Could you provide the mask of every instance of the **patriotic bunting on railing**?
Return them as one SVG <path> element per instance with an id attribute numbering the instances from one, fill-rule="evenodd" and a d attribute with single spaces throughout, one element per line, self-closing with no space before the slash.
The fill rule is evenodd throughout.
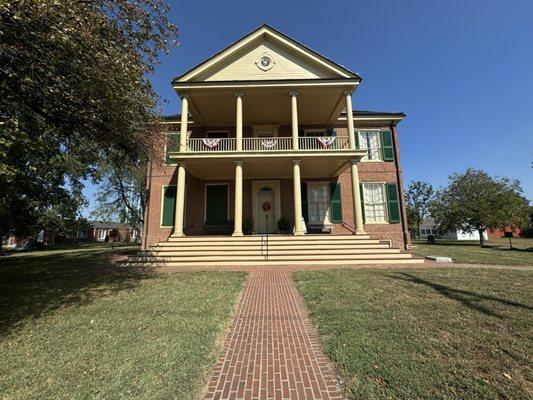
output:
<path id="1" fill-rule="evenodd" d="M 272 148 L 276 146 L 278 141 L 277 139 L 263 139 L 261 142 L 262 146 L 266 148 Z"/>
<path id="2" fill-rule="evenodd" d="M 334 142 L 336 138 L 334 137 L 318 137 L 316 138 L 320 144 L 322 148 L 329 148 Z"/>
<path id="3" fill-rule="evenodd" d="M 203 144 L 209 148 L 211 149 L 216 148 L 219 144 L 221 140 L 222 139 L 202 139 Z"/>

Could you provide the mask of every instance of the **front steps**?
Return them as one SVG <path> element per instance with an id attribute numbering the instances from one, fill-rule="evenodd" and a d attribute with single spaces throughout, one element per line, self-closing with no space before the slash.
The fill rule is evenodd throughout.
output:
<path id="1" fill-rule="evenodd" d="M 268 245 L 265 235 L 241 236 L 240 237 L 224 236 L 200 236 L 175 238 L 171 237 L 167 242 L 161 242 L 154 245 L 148 250 L 130 258 L 130 262 L 169 267 L 180 266 L 229 266 L 244 265 L 248 266 L 261 265 L 338 265 L 361 264 L 403 264 L 424 263 L 423 259 L 414 259 L 409 253 L 401 253 L 399 249 L 390 247 L 389 243 L 384 243 L 365 235 L 350 236 L 318 235 L 292 236 L 268 236 Z"/>

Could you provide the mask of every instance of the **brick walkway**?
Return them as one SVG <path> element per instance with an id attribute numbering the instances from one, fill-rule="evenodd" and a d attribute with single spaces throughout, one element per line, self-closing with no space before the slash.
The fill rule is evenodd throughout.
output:
<path id="1" fill-rule="evenodd" d="M 323 354 L 313 327 L 308 318 L 301 299 L 287 270 L 264 267 L 251 272 L 233 324 L 226 338 L 224 347 L 208 384 L 205 399 L 342 399 L 337 389 L 335 378 Z"/>

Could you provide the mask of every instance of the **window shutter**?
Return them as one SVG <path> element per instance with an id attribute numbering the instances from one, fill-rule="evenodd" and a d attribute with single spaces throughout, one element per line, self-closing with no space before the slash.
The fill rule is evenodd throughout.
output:
<path id="1" fill-rule="evenodd" d="M 343 219 L 342 216 L 342 199 L 341 184 L 337 182 L 331 183 L 331 199 L 330 206 L 331 214 L 330 218 L 332 223 L 341 223 Z"/>
<path id="2" fill-rule="evenodd" d="M 398 188 L 396 183 L 387 183 L 386 186 L 387 201 L 388 207 L 388 217 L 390 223 L 400 223 L 400 211 L 398 193 Z"/>
<path id="3" fill-rule="evenodd" d="M 301 181 L 301 190 L 302 210 L 302 216 L 307 224 L 309 220 L 308 213 L 308 208 L 307 191 L 307 187 L 306 182 Z"/>
<path id="4" fill-rule="evenodd" d="M 175 152 L 179 151 L 180 139 L 180 134 L 167 134 L 166 142 L 165 163 L 168 164 L 172 164 L 176 163 L 176 161 L 169 157 L 168 153 L 171 152 Z"/>
<path id="5" fill-rule="evenodd" d="M 163 188 L 162 220 L 161 225 L 164 227 L 174 227 L 175 215 L 176 190 L 176 186 L 167 186 Z"/>
<path id="6" fill-rule="evenodd" d="M 382 131 L 381 132 L 381 142 L 383 154 L 383 160 L 386 161 L 394 161 L 394 152 L 392 138 L 392 132 L 389 130 L 384 130 Z"/>
<path id="7" fill-rule="evenodd" d="M 355 131 L 354 133 L 355 139 L 355 143 L 356 149 L 360 149 L 359 138 L 359 131 Z"/>
<path id="8" fill-rule="evenodd" d="M 363 223 L 365 223 L 365 208 L 364 203 L 365 205 L 364 198 L 364 191 L 363 184 L 361 183 L 359 184 L 360 188 L 360 193 L 361 207 Z"/>

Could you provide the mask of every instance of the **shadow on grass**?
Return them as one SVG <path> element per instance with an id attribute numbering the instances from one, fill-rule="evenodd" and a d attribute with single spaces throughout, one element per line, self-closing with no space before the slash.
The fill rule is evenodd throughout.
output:
<path id="1" fill-rule="evenodd" d="M 116 249 L 112 251 L 108 248 L 83 248 L 69 252 L 54 254 L 49 252 L 22 254 L 12 257 L 0 257 L 0 336 L 6 335 L 29 318 L 36 318 L 49 314 L 55 310 L 65 307 L 90 303 L 97 297 L 108 296 L 121 290 L 134 288 L 142 280 L 149 279 L 155 276 L 153 270 L 141 267 L 125 266 L 114 263 L 110 258 L 134 254 L 138 249 L 130 247 Z"/>
<path id="2" fill-rule="evenodd" d="M 502 319 L 503 316 L 480 304 L 481 301 L 494 301 L 506 305 L 526 309 L 532 311 L 533 307 L 517 302 L 497 297 L 459 289 L 455 289 L 451 287 L 428 281 L 414 275 L 407 273 L 397 273 L 388 276 L 393 279 L 402 280 L 429 287 L 436 291 L 447 298 L 457 301 L 470 308 L 481 313 Z"/>

